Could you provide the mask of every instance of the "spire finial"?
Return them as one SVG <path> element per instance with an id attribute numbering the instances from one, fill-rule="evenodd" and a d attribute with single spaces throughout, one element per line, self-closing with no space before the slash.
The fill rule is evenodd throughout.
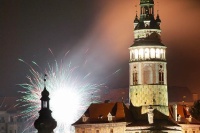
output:
<path id="1" fill-rule="evenodd" d="M 137 9 L 137 5 L 135 5 L 136 11 L 136 18 L 137 16 L 137 11 L 138 13 Z"/>
<path id="2" fill-rule="evenodd" d="M 157 16 L 159 13 L 159 1 L 157 1 L 158 8 L 157 12 Z"/>
<path id="3" fill-rule="evenodd" d="M 46 88 L 46 80 L 47 74 L 44 74 L 44 88 Z"/>

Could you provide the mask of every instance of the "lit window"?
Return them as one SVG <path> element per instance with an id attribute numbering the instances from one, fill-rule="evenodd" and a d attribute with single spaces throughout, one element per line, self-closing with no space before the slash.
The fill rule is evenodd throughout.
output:
<path id="1" fill-rule="evenodd" d="M 151 51 L 151 58 L 155 58 L 155 49 L 152 48 Z"/>
<path id="2" fill-rule="evenodd" d="M 145 51 L 145 59 L 149 59 L 149 49 L 146 48 Z"/>
<path id="3" fill-rule="evenodd" d="M 156 49 L 156 58 L 160 58 L 160 50 L 158 49 Z"/>
<path id="4" fill-rule="evenodd" d="M 82 121 L 85 122 L 86 122 L 88 118 L 84 115 L 83 117 L 82 115 Z"/>
<path id="5" fill-rule="evenodd" d="M 178 120 L 180 123 L 181 119 L 181 115 L 178 114 Z"/>
<path id="6" fill-rule="evenodd" d="M 163 52 L 163 58 L 165 59 L 166 58 L 165 55 L 166 51 L 164 49 Z"/>
<path id="7" fill-rule="evenodd" d="M 47 108 L 47 101 L 43 101 L 43 108 Z"/>
<path id="8" fill-rule="evenodd" d="M 138 50 L 136 48 L 135 53 L 135 58 L 137 61 L 138 57 Z"/>
<path id="9" fill-rule="evenodd" d="M 114 116 L 110 115 L 112 114 L 110 113 L 106 116 L 108 117 L 108 121 L 111 122 L 113 121 Z"/>
<path id="10" fill-rule="evenodd" d="M 134 51 L 131 51 L 130 54 L 130 56 L 131 62 L 134 58 Z"/>
<path id="11" fill-rule="evenodd" d="M 144 54 L 143 49 L 140 49 L 139 52 L 139 59 L 143 59 L 144 55 L 143 57 Z"/>
<path id="12" fill-rule="evenodd" d="M 162 59 L 164 59 L 164 53 L 162 48 L 160 51 L 161 60 Z"/>

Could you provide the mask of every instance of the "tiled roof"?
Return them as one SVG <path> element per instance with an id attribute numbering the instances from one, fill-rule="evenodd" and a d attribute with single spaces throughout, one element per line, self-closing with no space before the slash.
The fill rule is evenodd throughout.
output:
<path id="1" fill-rule="evenodd" d="M 140 46 L 166 46 L 164 44 L 158 41 L 146 40 L 144 40 L 136 41 L 136 39 L 133 45 L 131 45 L 131 47 Z"/>
<path id="2" fill-rule="evenodd" d="M 200 122 L 194 118 L 193 119 L 189 111 L 189 107 L 185 105 L 177 104 L 177 117 L 179 116 L 180 118 L 181 119 L 177 121 L 177 123 L 182 124 L 200 124 Z M 170 117 L 174 119 L 173 112 L 173 105 L 169 105 L 169 107 Z"/>
<path id="3" fill-rule="evenodd" d="M 86 116 L 90 118 L 85 122 L 82 121 L 82 118 L 81 118 L 76 122 L 72 125 L 80 124 L 97 123 L 109 123 L 107 115 L 110 113 L 114 118 L 113 117 L 113 122 L 130 122 L 132 120 L 132 116 L 130 111 L 128 109 L 124 103 L 120 102 L 115 102 L 117 103 L 95 103 L 91 104 L 87 110 L 84 114 Z"/>

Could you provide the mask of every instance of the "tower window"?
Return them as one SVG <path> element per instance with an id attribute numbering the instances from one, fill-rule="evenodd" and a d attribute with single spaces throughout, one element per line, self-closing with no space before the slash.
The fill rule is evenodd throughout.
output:
<path id="1" fill-rule="evenodd" d="M 47 101 L 43 101 L 43 108 L 47 108 Z"/>
<path id="2" fill-rule="evenodd" d="M 160 50 L 158 49 L 156 49 L 156 58 L 160 58 Z"/>
<path id="3" fill-rule="evenodd" d="M 139 84 L 138 83 L 138 76 L 137 72 L 134 72 L 133 75 L 133 85 Z"/>
<path id="4" fill-rule="evenodd" d="M 159 84 L 164 84 L 164 75 L 163 71 L 159 71 Z"/>
<path id="5" fill-rule="evenodd" d="M 138 58 L 138 50 L 136 48 L 135 53 L 135 60 L 139 59 Z"/>
<path id="6" fill-rule="evenodd" d="M 143 49 L 140 49 L 139 52 L 139 59 L 143 59 L 144 55 L 144 53 Z"/>
<path id="7" fill-rule="evenodd" d="M 145 59 L 149 59 L 149 49 L 146 48 L 145 51 Z"/>
<path id="8" fill-rule="evenodd" d="M 164 52 L 162 48 L 160 52 L 161 59 L 164 59 Z"/>
<path id="9" fill-rule="evenodd" d="M 155 49 L 152 48 L 151 51 L 151 58 L 155 58 Z"/>

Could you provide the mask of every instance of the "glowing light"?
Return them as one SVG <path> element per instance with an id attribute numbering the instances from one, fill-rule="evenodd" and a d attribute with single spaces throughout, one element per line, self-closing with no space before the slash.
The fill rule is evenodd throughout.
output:
<path id="1" fill-rule="evenodd" d="M 65 66 L 61 61 L 60 65 L 55 59 L 55 65 L 52 66 L 48 64 L 49 67 L 45 69 L 45 73 L 48 75 L 46 85 L 47 90 L 50 92 L 50 108 L 52 111 L 52 117 L 56 120 L 58 125 L 56 129 L 55 128 L 55 133 L 70 133 L 73 129 L 71 128 L 71 124 L 76 121 L 80 117 L 91 102 L 98 102 L 98 96 L 96 96 L 98 89 L 97 89 L 100 85 L 90 83 L 88 80 L 90 73 L 83 76 L 78 72 L 79 67 L 72 67 L 71 62 Z M 21 84 L 19 85 L 25 89 L 25 91 L 19 91 L 23 96 L 18 100 L 25 104 L 22 104 L 25 109 L 20 113 L 24 116 L 27 116 L 30 120 L 34 121 L 39 116 L 38 112 L 41 108 L 40 97 L 41 99 L 41 92 L 44 88 L 43 73 L 38 72 L 33 66 L 25 62 L 21 59 L 18 59 L 30 67 L 30 71 L 31 75 L 26 77 L 30 83 Z M 41 69 L 36 62 L 32 62 L 35 67 Z M 27 125 L 27 127 L 34 126 L 32 125 Z"/>
<path id="2" fill-rule="evenodd" d="M 149 49 L 147 47 L 145 50 L 145 59 L 149 59 Z"/>

